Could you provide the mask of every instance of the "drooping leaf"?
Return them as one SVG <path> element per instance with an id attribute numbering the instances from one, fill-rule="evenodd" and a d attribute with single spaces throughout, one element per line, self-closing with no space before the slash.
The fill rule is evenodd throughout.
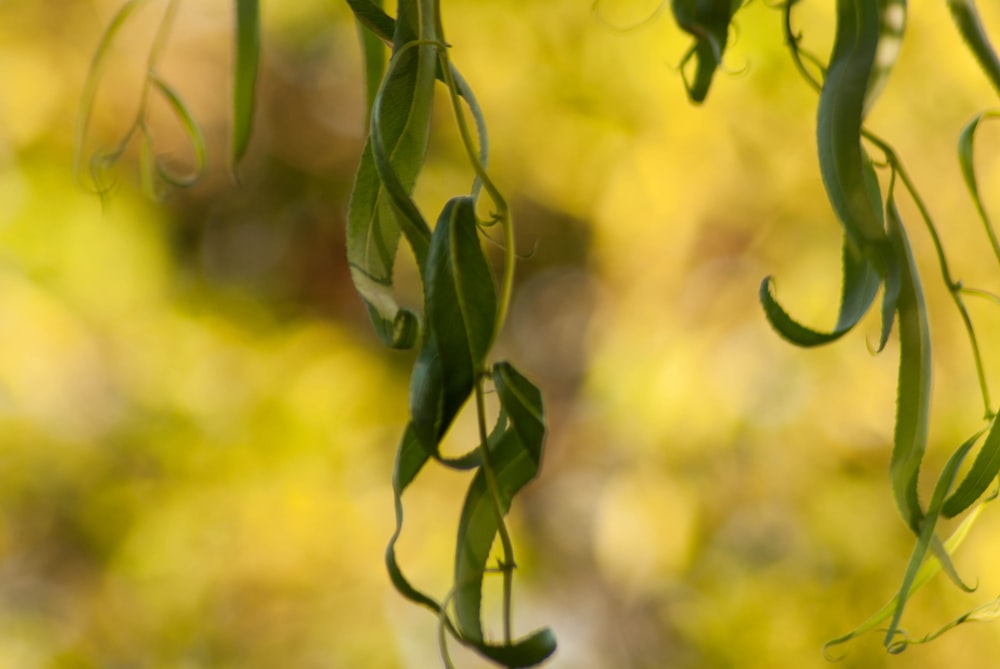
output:
<path id="1" fill-rule="evenodd" d="M 916 533 L 920 534 L 923 515 L 917 488 L 920 467 L 926 448 L 931 387 L 931 344 L 927 312 L 918 272 L 890 187 L 887 210 L 893 247 L 901 267 L 900 288 L 897 305 L 900 345 L 900 361 L 897 390 L 897 407 L 893 448 L 890 465 L 892 487 L 898 507 L 907 525 Z"/>
<path id="2" fill-rule="evenodd" d="M 493 275 L 480 245 L 474 199 L 464 196 L 451 199 L 446 205 L 435 227 L 427 257 L 424 279 L 427 332 L 411 381 L 411 416 L 417 435 L 432 451 L 472 391 L 478 373 L 482 370 L 491 344 L 496 320 L 497 300 Z"/>
<path id="3" fill-rule="evenodd" d="M 381 87 L 373 102 L 371 129 L 355 179 L 348 212 L 347 249 L 353 282 L 367 305 L 377 334 L 384 344 L 397 348 L 410 348 L 416 343 L 419 329 L 416 314 L 398 307 L 393 288 L 393 272 L 400 235 L 404 230 L 420 267 L 425 263 L 430 231 L 409 197 L 423 162 L 428 140 L 435 70 L 437 62 L 433 46 L 416 42 L 435 39 L 431 0 L 400 3 L 398 20 L 394 24 L 393 55 Z"/>
<path id="4" fill-rule="evenodd" d="M 794 320 L 777 301 L 774 295 L 774 283 L 771 277 L 764 278 L 760 288 L 759 296 L 769 323 L 780 335 L 793 344 L 804 347 L 819 346 L 836 340 L 852 329 L 866 313 L 877 294 L 880 281 L 877 273 L 868 260 L 860 257 L 845 237 L 842 256 L 843 262 L 843 281 L 840 311 L 837 322 L 832 331 L 824 332 L 807 327 Z"/>
<path id="5" fill-rule="evenodd" d="M 370 118 L 375 99 L 386 69 L 386 44 L 368 25 L 361 17 L 354 5 L 361 5 L 363 11 L 365 7 L 374 7 L 381 11 L 381 0 L 362 0 L 361 2 L 348 0 L 358 20 L 358 32 L 361 43 L 364 62 L 366 100 L 366 116 Z M 390 23 L 386 27 L 390 29 L 387 34 L 391 35 L 394 24 L 390 18 Z M 381 15 L 388 18 L 382 11 Z"/>
<path id="6" fill-rule="evenodd" d="M 995 89 L 1000 93 L 1000 61 L 986 32 L 974 0 L 948 0 L 947 5 L 954 21 L 963 39 Z"/>
<path id="7" fill-rule="evenodd" d="M 945 502 L 942 509 L 942 515 L 947 518 L 953 518 L 967 509 L 984 493 L 1000 472 L 1000 421 L 994 418 L 985 441 L 971 468 L 956 490 Z"/>
<path id="8" fill-rule="evenodd" d="M 177 176 L 172 174 L 161 165 L 157 165 L 157 175 L 165 182 L 174 187 L 181 188 L 189 187 L 194 184 L 203 172 L 207 161 L 207 153 L 204 139 L 199 126 L 177 93 L 165 82 L 157 76 L 150 74 L 150 84 L 161 93 L 180 123 L 194 151 L 195 157 L 195 166 L 191 174 L 184 176 Z"/>
<path id="9" fill-rule="evenodd" d="M 1000 118 L 1000 112 L 988 111 L 979 114 L 967 124 L 960 135 L 958 146 L 959 162 L 965 182 L 990 241 L 995 256 L 1000 262 L 1000 243 L 984 204 L 980 193 L 976 176 L 974 160 L 974 144 L 976 132 L 983 121 L 992 118 Z"/>
<path id="10" fill-rule="evenodd" d="M 259 0 L 236 0 L 236 18 L 233 101 L 233 131 L 230 158 L 230 168 L 234 175 L 247 150 L 252 132 L 254 114 L 256 103 L 255 96 L 260 48 L 260 31 Z"/>
<path id="11" fill-rule="evenodd" d="M 831 640 L 824 644 L 824 655 L 832 647 L 848 642 L 857 637 L 875 629 L 892 616 L 898 606 L 899 598 L 897 594 L 889 601 L 860 625 L 846 634 Z M 945 551 L 949 554 L 954 554 L 964 541 L 983 510 L 983 504 L 979 504 L 971 511 L 943 544 Z M 937 558 L 932 556 L 921 565 L 912 580 L 909 591 L 910 597 L 942 569 L 942 564 Z"/>
<path id="12" fill-rule="evenodd" d="M 680 28 L 694 37 L 695 41 L 681 62 L 681 72 L 689 98 L 692 102 L 700 104 L 706 97 L 716 70 L 722 65 L 722 58 L 727 45 L 730 26 L 733 16 L 743 3 L 743 0 L 671 0 L 671 8 L 675 21 Z M 691 57 L 695 59 L 695 75 L 693 81 L 688 82 L 684 69 Z"/>
<path id="13" fill-rule="evenodd" d="M 878 3 L 871 0 L 837 0 L 837 27 L 833 50 L 821 93 L 817 121 L 817 139 L 821 174 L 830 201 L 852 245 L 873 261 L 881 274 L 884 270 L 880 262 L 888 253 L 881 203 L 869 160 L 861 145 L 861 134 L 869 83 L 876 65 L 882 15 Z M 872 184 L 876 191 L 873 198 Z"/>
<path id="14" fill-rule="evenodd" d="M 493 369 L 493 379 L 504 414 L 510 417 L 510 424 L 500 435 L 494 448 L 490 449 L 489 465 L 495 478 L 499 499 L 493 501 L 484 469 L 479 469 L 470 486 L 460 520 L 456 553 L 454 603 L 457 627 L 466 643 L 493 660 L 510 667 L 528 667 L 541 663 L 555 651 L 556 641 L 550 630 L 543 629 L 508 644 L 498 644 L 485 641 L 481 619 L 482 588 L 492 545 L 499 530 L 498 506 L 501 514 L 508 513 L 513 496 L 538 473 L 544 437 L 544 413 L 540 392 L 508 363 L 498 363 Z"/>
<path id="15" fill-rule="evenodd" d="M 936 524 L 946 497 L 950 491 L 963 459 L 974 444 L 974 439 L 970 439 L 952 454 L 945 466 L 934 489 L 926 515 L 921 519 L 917 542 L 912 553 L 897 597 L 896 606 L 891 618 L 889 627 L 884 638 L 884 644 L 890 652 L 899 652 L 903 650 L 896 643 L 900 620 L 928 551 L 936 536 Z M 937 554 L 940 565 L 947 565 L 940 560 L 949 560 L 947 550 Z"/>
<path id="16" fill-rule="evenodd" d="M 89 66 L 77 117 L 74 145 L 74 172 L 79 180 L 81 174 L 86 141 L 101 73 L 112 44 L 127 21 L 136 10 L 149 0 L 130 0 L 121 6 L 102 35 Z"/>

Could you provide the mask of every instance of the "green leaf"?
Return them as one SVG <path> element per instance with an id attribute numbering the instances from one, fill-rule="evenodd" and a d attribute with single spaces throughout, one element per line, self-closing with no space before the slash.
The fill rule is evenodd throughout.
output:
<path id="1" fill-rule="evenodd" d="M 485 472 L 481 468 L 471 483 L 460 518 L 455 565 L 454 603 L 457 626 L 464 642 L 495 661 L 510 667 L 527 667 L 541 663 L 556 650 L 555 638 L 548 629 L 539 630 L 508 645 L 487 643 L 484 639 L 481 618 L 482 585 L 493 543 L 499 530 L 499 520 L 487 483 Z M 504 414 L 510 417 L 510 426 L 501 433 L 490 453 L 490 465 L 495 476 L 499 493 L 499 505 L 502 513 L 507 514 L 514 495 L 538 474 L 545 430 L 543 409 L 540 392 L 508 363 L 499 363 L 494 368 L 493 379 Z"/>
<path id="2" fill-rule="evenodd" d="M 897 610 L 899 599 L 898 594 L 889 601 L 860 625 L 848 633 L 827 642 L 823 648 L 825 654 L 832 647 L 849 641 L 876 628 L 891 616 Z M 984 507 L 982 503 L 975 507 L 942 545 L 948 554 L 953 554 L 961 545 L 967 537 L 971 529 L 979 517 Z M 942 569 L 942 564 L 937 558 L 932 556 L 920 566 L 912 580 L 909 590 L 910 597 Z"/>
<path id="3" fill-rule="evenodd" d="M 156 75 L 150 74 L 150 84 L 161 93 L 180 123 L 191 144 L 195 154 L 195 168 L 189 176 L 176 176 L 167 171 L 163 166 L 157 164 L 157 175 L 165 182 L 173 187 L 184 188 L 193 185 L 204 171 L 207 160 L 207 154 L 205 142 L 200 129 L 190 112 L 177 93 L 165 82 Z"/>
<path id="4" fill-rule="evenodd" d="M 817 346 L 835 341 L 855 326 L 865 314 L 875 298 L 880 282 L 877 274 L 868 260 L 858 256 L 845 237 L 843 248 L 843 281 L 840 311 L 836 325 L 831 332 L 822 332 L 803 325 L 791 318 L 774 297 L 774 280 L 770 277 L 765 278 L 760 286 L 759 297 L 769 323 L 783 338 L 796 345 L 804 347 Z"/>
<path id="5" fill-rule="evenodd" d="M 409 196 L 423 163 L 429 136 L 436 56 L 433 46 L 415 44 L 417 40 L 433 40 L 435 36 L 430 0 L 420 0 L 422 8 L 415 3 L 400 3 L 400 15 L 395 24 L 394 51 L 385 77 L 373 103 L 370 134 L 356 176 L 348 211 L 347 240 L 348 259 L 355 287 L 367 304 L 376 332 L 382 342 L 396 348 L 411 348 L 417 341 L 418 322 L 414 313 L 398 307 L 393 290 L 393 271 L 400 235 L 405 231 L 419 267 L 424 268 L 430 231 Z"/>
<path id="6" fill-rule="evenodd" d="M 426 463 L 430 456 L 416 437 L 412 427 L 408 425 L 397 450 L 393 476 L 393 484 L 395 519 L 395 528 L 386 549 L 385 560 L 390 579 L 397 591 L 408 600 L 428 608 L 439 615 L 442 610 L 441 604 L 431 597 L 414 587 L 404 575 L 398 563 L 395 552 L 395 546 L 402 531 L 403 520 L 402 495 Z"/>
<path id="7" fill-rule="evenodd" d="M 994 229 L 981 197 L 975 172 L 974 157 L 974 146 L 975 134 L 983 120 L 1000 117 L 1000 112 L 988 111 L 979 114 L 965 126 L 959 138 L 958 149 L 960 166 L 965 182 L 990 241 L 995 256 L 1000 262 L 1000 242 Z"/>
<path id="8" fill-rule="evenodd" d="M 681 71 L 689 98 L 693 103 L 702 103 L 706 97 L 716 70 L 721 66 L 724 51 L 727 45 L 730 24 L 733 16 L 743 3 L 743 0 L 671 0 L 671 8 L 675 21 L 680 28 L 695 38 L 695 42 L 682 60 Z M 696 70 L 694 80 L 689 83 L 684 72 L 684 66 L 693 56 L 696 60 Z"/>
<path id="9" fill-rule="evenodd" d="M 985 30 L 974 0 L 948 0 L 947 5 L 960 34 L 995 89 L 1000 93 L 1000 62 Z"/>
<path id="10" fill-rule="evenodd" d="M 480 244 L 474 201 L 470 196 L 452 198 L 446 205 L 437 223 L 429 247 L 424 276 L 427 335 L 413 372 L 411 384 L 411 417 L 418 436 L 433 451 L 453 419 L 472 392 L 477 374 L 482 370 L 491 344 L 496 320 L 497 298 L 493 275 Z"/>
<path id="11" fill-rule="evenodd" d="M 258 66 L 260 47 L 260 33 L 259 4 L 258 0 L 236 0 L 236 35 L 234 71 L 233 106 L 233 132 L 230 159 L 230 168 L 234 175 L 247 150 L 252 131 L 255 106 L 255 92 L 258 75 Z"/>
<path id="12" fill-rule="evenodd" d="M 900 362 L 897 391 L 897 410 L 890 473 L 893 491 L 900 511 L 907 524 L 914 532 L 919 534 L 923 515 L 917 489 L 920 467 L 926 447 L 931 389 L 931 344 L 927 312 L 917 268 L 895 204 L 891 185 L 888 202 L 889 233 L 901 267 L 900 288 L 897 305 L 900 343 Z"/>
<path id="13" fill-rule="evenodd" d="M 381 0 L 374 2 L 367 0 L 361 2 L 348 0 L 357 18 L 364 62 L 366 101 L 366 116 L 370 118 L 376 95 L 384 74 L 386 65 L 386 43 L 366 25 L 355 6 L 372 7 L 381 10 Z M 381 15 L 390 20 L 388 26 L 390 36 L 395 23 L 381 11 Z"/>
<path id="14" fill-rule="evenodd" d="M 974 438 L 965 442 L 949 459 L 935 487 L 927 513 L 920 523 L 918 539 L 905 572 L 889 627 L 884 638 L 884 644 L 890 652 L 899 652 L 903 649 L 896 644 L 899 623 L 907 601 L 913 590 L 916 580 L 935 535 L 936 524 L 946 497 L 952 486 L 962 461 L 975 442 Z M 941 559 L 948 560 L 947 550 L 938 555 L 939 564 Z M 944 566 L 948 566 L 945 561 Z"/>
<path id="15" fill-rule="evenodd" d="M 387 45 L 392 43 L 395 30 L 395 20 L 386 14 L 382 7 L 382 0 L 346 0 L 355 16 L 356 20 L 369 31 Z"/>
<path id="16" fill-rule="evenodd" d="M 873 179 L 871 164 L 861 145 L 861 134 L 869 82 L 875 69 L 882 19 L 879 4 L 870 0 L 837 0 L 837 27 L 833 51 L 820 96 L 817 124 L 817 138 L 821 173 L 828 197 L 851 243 L 874 262 L 881 275 L 884 270 L 878 263 L 888 253 L 880 198 L 877 194 L 877 181 Z"/>
<path id="17" fill-rule="evenodd" d="M 952 518 L 963 512 L 970 506 L 983 494 L 1000 471 L 1000 422 L 994 418 L 987 437 L 972 467 L 954 493 L 946 500 L 942 509 L 942 514 L 947 518 Z M 978 433 L 974 438 L 978 438 Z"/>

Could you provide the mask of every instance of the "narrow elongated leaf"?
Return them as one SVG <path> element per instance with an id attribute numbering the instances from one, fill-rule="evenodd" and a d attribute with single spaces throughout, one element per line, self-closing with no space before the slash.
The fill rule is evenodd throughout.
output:
<path id="1" fill-rule="evenodd" d="M 920 467 L 926 447 L 931 387 L 931 343 L 925 305 L 917 268 L 890 189 L 888 204 L 889 230 L 901 269 L 898 311 L 900 346 L 900 362 L 897 391 L 897 410 L 890 473 L 893 491 L 900 511 L 908 526 L 916 533 L 920 534 L 923 515 L 917 489 Z"/>
<path id="2" fill-rule="evenodd" d="M 875 629 L 896 612 L 899 601 L 898 593 L 889 601 L 860 625 L 846 634 L 829 641 L 823 646 L 824 654 L 833 647 L 847 642 L 859 636 Z M 949 554 L 954 554 L 964 541 L 983 510 L 983 504 L 978 504 L 966 517 L 943 544 L 945 551 Z M 912 580 L 909 591 L 910 597 L 922 587 L 942 569 L 942 563 L 933 556 L 921 565 Z"/>
<path id="3" fill-rule="evenodd" d="M 77 119 L 74 144 L 74 172 L 79 180 L 82 171 L 83 157 L 86 150 L 86 141 L 101 73 L 112 44 L 126 22 L 135 11 L 149 0 L 130 0 L 121 6 L 102 35 L 92 58 L 84 86 Z"/>
<path id="4" fill-rule="evenodd" d="M 236 0 L 236 38 L 234 68 L 233 109 L 233 132 L 230 159 L 230 168 L 234 175 L 247 150 L 251 136 L 256 102 L 255 96 L 260 48 L 260 33 L 259 0 Z"/>
<path id="5" fill-rule="evenodd" d="M 952 518 L 963 512 L 979 498 L 996 478 L 1000 470 L 1000 422 L 995 417 L 986 439 L 970 470 L 953 494 L 946 500 L 942 509 L 942 514 L 947 518 Z"/>
<path id="6" fill-rule="evenodd" d="M 972 198 L 991 244 L 995 256 L 1000 262 L 1000 243 L 981 197 L 976 176 L 974 160 L 974 147 L 975 135 L 982 121 L 992 118 L 1000 117 L 1000 112 L 988 111 L 979 114 L 967 124 L 960 135 L 958 146 L 959 161 L 962 173 L 968 190 Z"/>
<path id="7" fill-rule="evenodd" d="M 952 621 L 920 639 L 910 639 L 903 635 L 903 639 L 897 641 L 894 647 L 894 652 L 901 652 L 909 645 L 928 643 L 939 637 L 948 631 L 962 624 L 973 622 L 993 622 L 1000 618 L 1000 597 L 967 611 Z"/>
<path id="8" fill-rule="evenodd" d="M 415 367 L 411 385 L 411 415 L 417 435 L 430 449 L 434 449 L 453 419 L 472 391 L 477 373 L 483 370 L 485 358 L 491 345 L 497 307 L 496 290 L 492 273 L 481 248 L 473 199 L 467 196 L 454 198 L 447 203 L 435 228 L 428 253 L 424 279 L 427 320 L 427 336 Z"/>
<path id="9" fill-rule="evenodd" d="M 381 0 L 346 0 L 359 23 L 386 44 L 392 44 L 395 31 L 395 20 L 383 11 Z"/>
<path id="10" fill-rule="evenodd" d="M 358 19 L 358 32 L 362 47 L 364 63 L 367 117 L 370 118 L 375 99 L 386 69 L 386 44 L 376 33 L 372 31 L 360 17 L 356 8 L 354 13 Z M 354 4 L 360 4 L 364 6 L 374 6 L 381 11 L 381 1 L 365 0 L 360 3 L 350 3 L 354 10 Z M 387 27 L 391 30 L 394 26 L 390 18 L 390 23 Z"/>
<path id="11" fill-rule="evenodd" d="M 890 73 L 898 58 L 906 26 L 907 5 L 905 0 L 878 0 L 880 12 L 880 29 L 874 67 L 867 84 L 863 109 L 863 115 L 867 115 L 884 88 Z"/>
<path id="12" fill-rule="evenodd" d="M 962 461 L 974 443 L 974 438 L 966 442 L 949 458 L 935 487 L 926 516 L 922 519 L 917 542 L 911 555 L 897 598 L 897 603 L 884 639 L 884 644 L 890 652 L 898 652 L 902 649 L 895 643 L 900 619 L 931 544 L 935 538 L 936 524 L 946 497 L 950 491 Z M 943 550 L 943 555 L 939 554 L 938 559 L 948 560 L 948 552 Z"/>
<path id="13" fill-rule="evenodd" d="M 491 659 L 511 667 L 527 667 L 541 663 L 555 651 L 556 641 L 548 629 L 539 630 L 508 645 L 487 643 L 484 639 L 481 618 L 482 585 L 492 545 L 499 530 L 499 520 L 484 473 L 481 469 L 472 481 L 460 519 L 456 554 L 454 603 L 457 626 L 466 642 Z M 490 463 L 498 486 L 500 511 L 506 515 L 514 495 L 538 473 L 544 437 L 544 413 L 540 392 L 508 363 L 500 363 L 494 367 L 493 378 L 504 414 L 510 417 L 511 425 L 502 432 L 490 454 Z"/>
<path id="14" fill-rule="evenodd" d="M 871 0 L 837 0 L 837 27 L 832 56 L 820 96 L 817 124 L 817 138 L 821 174 L 830 201 L 852 244 L 865 255 L 871 256 L 881 274 L 884 269 L 878 266 L 879 256 L 888 252 L 880 199 L 871 197 L 871 188 L 870 163 L 861 145 L 861 133 L 869 82 L 875 69 L 882 16 L 878 2 Z"/>
<path id="15" fill-rule="evenodd" d="M 423 162 L 428 142 L 435 70 L 437 62 L 433 46 L 415 45 L 418 40 L 435 40 L 432 0 L 400 3 L 398 20 L 394 24 L 393 57 L 373 105 L 370 134 L 356 176 L 348 211 L 347 242 L 348 259 L 355 287 L 366 303 L 378 336 L 384 344 L 397 348 L 411 348 L 417 341 L 418 321 L 414 313 L 398 307 L 393 288 L 393 271 L 400 235 L 405 230 L 419 267 L 425 264 L 430 231 L 409 197 Z"/>
<path id="16" fill-rule="evenodd" d="M 1000 93 L 1000 62 L 986 32 L 974 0 L 948 0 L 947 5 L 954 21 L 963 39 L 995 89 Z"/>
<path id="17" fill-rule="evenodd" d="M 398 563 L 395 552 L 395 546 L 402 531 L 403 521 L 402 494 L 427 462 L 430 455 L 416 437 L 412 427 L 408 425 L 398 448 L 393 475 L 393 484 L 395 519 L 395 528 L 386 549 L 385 560 L 390 579 L 397 591 L 408 600 L 428 608 L 439 615 L 442 610 L 441 604 L 431 597 L 414 587 L 404 575 Z"/>
<path id="18" fill-rule="evenodd" d="M 195 153 L 195 166 L 191 174 L 183 177 L 173 175 L 162 166 L 157 164 L 157 173 L 161 179 L 172 186 L 180 188 L 188 187 L 194 184 L 203 172 L 207 161 L 207 153 L 204 139 L 199 126 L 177 93 L 165 82 L 157 76 L 150 74 L 150 82 L 163 96 L 181 124 Z"/>
<path id="19" fill-rule="evenodd" d="M 835 341 L 853 328 L 865 314 L 874 300 L 880 283 L 878 275 L 868 260 L 860 257 L 850 246 L 849 241 L 845 236 L 843 248 L 843 281 L 840 311 L 836 325 L 832 331 L 822 332 L 803 325 L 792 318 L 777 301 L 774 295 L 774 283 L 771 277 L 764 278 L 760 288 L 759 295 L 766 316 L 770 324 L 783 338 L 796 345 L 804 347 L 817 346 Z"/>

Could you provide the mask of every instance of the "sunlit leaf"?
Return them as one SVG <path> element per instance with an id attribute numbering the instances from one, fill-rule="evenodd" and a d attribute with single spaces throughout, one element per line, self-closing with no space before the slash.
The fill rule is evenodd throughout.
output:
<path id="1" fill-rule="evenodd" d="M 189 176 L 179 177 L 172 174 L 163 167 L 158 164 L 157 172 L 160 178 L 172 186 L 182 188 L 192 186 L 204 171 L 207 160 L 207 153 L 204 138 L 197 123 L 177 93 L 165 82 L 157 76 L 151 74 L 150 82 L 156 90 L 160 92 L 178 119 L 195 153 L 195 168 Z"/>

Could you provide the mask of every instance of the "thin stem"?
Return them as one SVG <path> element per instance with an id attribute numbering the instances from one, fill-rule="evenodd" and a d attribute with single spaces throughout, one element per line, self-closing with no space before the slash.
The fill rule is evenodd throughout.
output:
<path id="1" fill-rule="evenodd" d="M 881 150 L 892 168 L 898 175 L 908 191 L 925 223 L 936 251 L 943 280 L 958 310 L 970 341 L 987 420 L 992 419 L 995 415 L 993 409 L 979 345 L 968 310 L 961 295 L 963 288 L 961 282 L 955 281 L 952 277 L 944 250 L 942 241 L 928 209 L 896 153 L 886 142 L 870 131 L 862 128 L 862 135 Z"/>
<path id="2" fill-rule="evenodd" d="M 475 388 L 481 451 L 482 451 L 482 469 L 498 521 L 498 531 L 504 556 L 500 569 L 503 574 L 503 624 L 505 645 L 510 645 L 512 636 L 511 631 L 513 574 L 516 564 L 512 542 L 504 519 L 505 515 L 501 504 L 499 487 L 490 460 L 486 420 L 485 391 L 485 379 L 487 375 L 483 373 L 478 376 Z"/>

